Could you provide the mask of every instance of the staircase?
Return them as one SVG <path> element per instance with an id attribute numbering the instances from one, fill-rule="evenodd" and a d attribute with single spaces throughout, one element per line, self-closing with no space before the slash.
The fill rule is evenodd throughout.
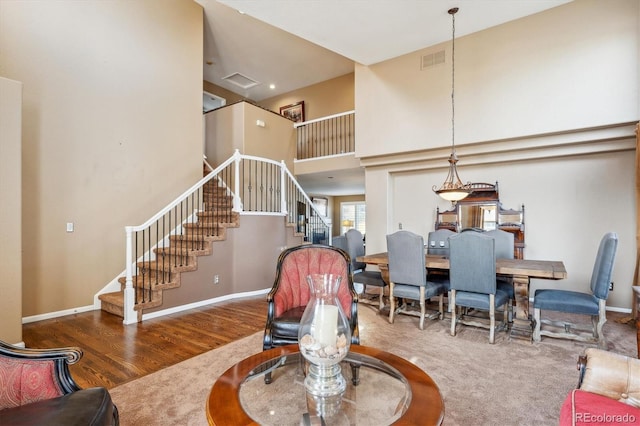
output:
<path id="1" fill-rule="evenodd" d="M 137 312 L 138 321 L 141 321 L 143 310 L 161 306 L 163 291 L 181 286 L 181 275 L 198 269 L 198 257 L 212 255 L 214 242 L 226 239 L 227 228 L 239 227 L 239 213 L 232 211 L 233 199 L 226 188 L 220 186 L 217 179 L 211 179 L 202 186 L 202 210 L 197 211 L 197 221 L 183 223 L 181 231 L 168 236 L 168 245 L 157 246 L 152 249 L 153 259 L 143 259 L 136 262 L 137 275 L 132 276 L 136 302 L 133 309 Z M 121 286 L 120 291 L 98 295 L 102 310 L 124 318 L 124 291 L 126 284 L 126 277 L 118 278 Z M 206 164 L 202 172 L 205 177 L 211 172 Z"/>

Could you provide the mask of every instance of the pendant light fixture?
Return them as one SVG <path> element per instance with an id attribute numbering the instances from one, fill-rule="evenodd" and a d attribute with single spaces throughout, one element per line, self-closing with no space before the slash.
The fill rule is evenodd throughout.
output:
<path id="1" fill-rule="evenodd" d="M 442 198 L 449 201 L 455 202 L 465 198 L 469 195 L 471 191 L 470 184 L 463 184 L 458 175 L 456 164 L 459 161 L 455 151 L 455 100 L 454 96 L 455 92 L 455 15 L 460 9 L 456 7 L 448 10 L 448 12 L 452 17 L 452 85 L 451 96 L 452 114 L 451 118 L 452 132 L 452 138 L 451 153 L 448 160 L 449 164 L 449 170 L 446 179 L 439 189 L 435 185 L 432 190 Z"/>

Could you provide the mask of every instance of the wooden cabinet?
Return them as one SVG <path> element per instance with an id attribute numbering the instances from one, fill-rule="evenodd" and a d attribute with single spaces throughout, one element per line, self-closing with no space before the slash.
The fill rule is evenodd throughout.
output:
<path id="1" fill-rule="evenodd" d="M 449 229 L 456 232 L 471 228 L 485 231 L 500 229 L 514 234 L 514 257 L 519 260 L 524 258 L 525 237 L 524 214 L 524 204 L 520 210 L 507 209 L 503 208 L 499 198 L 498 183 L 494 185 L 486 183 L 471 183 L 472 192 L 464 199 L 457 202 L 452 209 L 444 211 L 437 210 L 435 229 Z"/>

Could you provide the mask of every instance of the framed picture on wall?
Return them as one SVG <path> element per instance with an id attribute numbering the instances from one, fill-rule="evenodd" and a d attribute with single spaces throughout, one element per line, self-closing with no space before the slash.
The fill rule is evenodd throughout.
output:
<path id="1" fill-rule="evenodd" d="M 326 217 L 328 212 L 328 199 L 326 198 L 313 197 L 312 202 L 314 206 L 318 212 L 320 216 Z"/>
<path id="2" fill-rule="evenodd" d="M 297 123 L 305 121 L 304 110 L 304 101 L 299 101 L 299 102 L 281 107 L 280 108 L 280 114 L 285 117 Z"/>

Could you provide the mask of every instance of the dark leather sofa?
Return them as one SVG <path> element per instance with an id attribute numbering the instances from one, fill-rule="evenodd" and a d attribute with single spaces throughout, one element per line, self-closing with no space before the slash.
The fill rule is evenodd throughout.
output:
<path id="1" fill-rule="evenodd" d="M 40 349 L 24 349 L 0 341 L 0 425 L 58 425 L 71 426 L 76 425 L 115 426 L 119 425 L 119 414 L 107 389 L 100 387 L 81 389 L 71 377 L 68 366 L 78 361 L 82 356 L 82 351 L 78 348 Z"/>

